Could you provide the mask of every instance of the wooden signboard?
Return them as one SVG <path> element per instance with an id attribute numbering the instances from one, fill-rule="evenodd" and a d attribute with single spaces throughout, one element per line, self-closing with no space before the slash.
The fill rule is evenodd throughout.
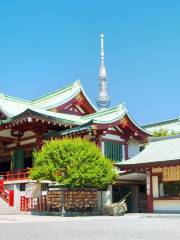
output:
<path id="1" fill-rule="evenodd" d="M 169 167 L 164 167 L 163 170 L 163 180 L 164 182 L 173 181 L 180 181 L 180 166 L 173 166 Z"/>

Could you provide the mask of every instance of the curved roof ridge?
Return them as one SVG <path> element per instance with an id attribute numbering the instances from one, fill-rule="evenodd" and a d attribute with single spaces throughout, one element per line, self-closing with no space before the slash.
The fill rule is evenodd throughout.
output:
<path id="1" fill-rule="evenodd" d="M 0 93 L 0 98 L 2 99 L 6 99 L 18 102 L 25 103 L 30 103 L 31 105 L 32 101 L 31 100 L 27 100 L 22 98 L 12 96 L 4 94 L 5 93 Z"/>
<path id="2" fill-rule="evenodd" d="M 133 119 L 129 113 L 128 111 L 127 114 L 127 115 L 132 122 L 133 122 L 135 126 L 143 132 L 149 135 L 150 136 L 152 136 L 152 132 L 151 134 L 150 132 L 146 130 L 142 127 Z"/>
<path id="3" fill-rule="evenodd" d="M 1 121 L 2 124 L 10 121 L 17 118 L 22 115 L 29 111 L 34 112 L 41 115 L 46 115 L 44 116 L 55 118 L 55 119 L 69 122 L 73 123 L 77 125 L 82 125 L 80 124 L 86 123 L 82 120 L 81 120 L 80 116 L 74 116 L 62 113 L 57 113 L 41 109 L 40 109 L 36 107 L 29 107 L 25 109 L 18 113 L 18 114 L 13 116 L 11 115 L 8 119 L 4 120 Z"/>
<path id="4" fill-rule="evenodd" d="M 82 116 L 83 119 L 90 118 L 92 116 L 97 117 L 102 116 L 106 114 L 109 114 L 113 112 L 118 112 L 118 110 L 124 110 L 126 109 L 127 111 L 125 104 L 123 103 L 120 104 L 114 107 L 100 111 L 98 111 L 95 113 L 90 114 L 88 115 Z"/>
<path id="5" fill-rule="evenodd" d="M 81 89 L 85 97 L 93 108 L 94 108 L 94 109 L 97 113 L 97 109 L 87 95 L 82 85 L 81 84 Z M 79 80 L 80 85 L 81 83 L 79 78 Z"/>
<path id="6" fill-rule="evenodd" d="M 9 96 L 1 93 L 0 96 L 0 109 L 7 117 L 11 117 L 14 116 L 20 112 L 21 112 L 27 108 L 33 105 L 31 101 L 27 101 L 22 99 Z"/>
<path id="7" fill-rule="evenodd" d="M 167 120 L 159 121 L 152 123 L 146 124 L 142 126 L 144 128 L 152 126 L 154 126 L 159 125 L 157 126 L 161 125 L 168 124 L 168 123 L 180 121 L 180 117 L 175 117 L 177 118 L 172 118 Z"/>
<path id="8" fill-rule="evenodd" d="M 78 80 L 77 80 L 71 84 L 68 85 L 62 88 L 60 88 L 56 90 L 46 94 L 37 98 L 31 101 L 34 103 L 38 103 L 38 102 L 46 99 L 50 97 L 58 95 L 59 93 L 63 93 L 68 90 L 69 90 L 74 87 L 77 86 L 75 87 L 79 86 L 81 89 L 81 83 L 79 78 Z"/>

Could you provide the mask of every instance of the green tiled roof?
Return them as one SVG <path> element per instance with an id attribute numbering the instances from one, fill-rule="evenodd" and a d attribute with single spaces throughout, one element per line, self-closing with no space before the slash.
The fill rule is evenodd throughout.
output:
<path id="1" fill-rule="evenodd" d="M 158 131 L 162 129 L 164 129 L 168 131 L 170 135 L 172 132 L 176 132 L 176 133 L 180 132 L 180 118 L 173 118 L 175 119 L 170 119 L 165 121 L 157 122 L 151 124 L 145 125 L 143 127 L 144 130 L 148 131 L 153 133 L 154 131 Z"/>
<path id="2" fill-rule="evenodd" d="M 124 103 L 121 104 L 113 108 L 97 112 L 93 114 L 87 115 L 82 117 L 83 120 L 93 120 L 93 122 L 99 124 L 103 124 L 112 123 L 117 121 L 124 117 L 126 114 L 131 121 L 132 121 L 135 126 L 143 132 L 149 135 L 152 135 L 146 131 L 137 124 L 133 119 L 128 112 L 128 111 Z"/>
<path id="3" fill-rule="evenodd" d="M 69 101 L 75 97 L 81 92 L 83 93 L 87 100 L 95 111 L 96 109 L 95 107 L 87 96 L 81 84 L 80 80 L 78 80 L 73 83 L 74 84 L 69 85 L 66 87 L 58 90 L 34 100 L 31 102 L 34 104 L 38 107 L 40 107 L 47 110 L 50 109 L 54 108 L 65 103 Z"/>
<path id="4" fill-rule="evenodd" d="M 6 114 L 8 118 L 6 120 L 2 120 L 0 124 L 4 124 L 13 120 L 17 119 L 21 117 L 28 112 L 28 111 L 38 115 L 44 116 L 58 122 L 61 122 L 78 126 L 91 122 L 98 124 L 107 124 L 115 122 L 127 115 L 129 118 L 136 126 L 138 128 L 145 133 L 148 133 L 137 125 L 133 119 L 130 116 L 125 105 L 126 104 L 121 104 L 116 107 L 106 110 L 101 111 L 91 114 L 84 116 L 79 116 L 67 114 L 53 112 L 48 110 L 48 109 L 67 101 L 71 98 L 76 96 L 81 90 L 93 108 L 93 106 L 90 101 L 87 97 L 81 85 L 80 81 L 76 81 L 75 83 L 64 88 L 42 97 L 38 99 L 31 101 L 27 101 L 22 99 L 11 97 L 0 93 L 0 111 Z"/>
<path id="5" fill-rule="evenodd" d="M 97 112 L 93 114 L 87 115 L 82 117 L 82 119 L 87 121 L 92 120 L 95 122 L 93 123 L 105 124 L 110 122 L 114 122 L 119 119 L 123 117 L 127 112 L 127 110 L 124 104 L 120 104 L 119 106 L 115 107 L 105 110 Z"/>
<path id="6" fill-rule="evenodd" d="M 1 120 L 1 124 L 4 124 L 12 121 L 18 119 L 27 113 L 37 114 L 35 115 L 39 116 L 43 116 L 51 119 L 57 122 L 67 124 L 80 125 L 84 123 L 79 116 L 74 115 L 70 115 L 61 113 L 57 113 L 41 109 L 33 107 L 29 107 L 19 114 L 9 118 L 5 120 Z"/>
<path id="7" fill-rule="evenodd" d="M 2 111 L 7 117 L 11 117 L 19 114 L 27 109 L 27 108 L 32 107 L 33 107 L 33 103 L 32 105 L 31 101 L 26 101 L 26 100 L 13 97 L 2 94 L 0 94 L 0 111 Z"/>
<path id="8" fill-rule="evenodd" d="M 23 99 L 13 97 L 2 94 L 0 94 L 0 110 L 4 113 L 9 117 L 11 117 L 19 114 L 24 111 L 28 108 L 34 107 L 40 110 L 41 109 L 48 110 L 63 104 L 75 97 L 82 91 L 85 96 L 92 107 L 92 108 L 96 109 L 86 95 L 84 90 L 79 80 L 77 81 L 76 81 L 72 84 L 67 86 L 67 87 L 60 89 L 54 92 L 41 97 L 37 99 L 32 101 L 28 101 Z"/>

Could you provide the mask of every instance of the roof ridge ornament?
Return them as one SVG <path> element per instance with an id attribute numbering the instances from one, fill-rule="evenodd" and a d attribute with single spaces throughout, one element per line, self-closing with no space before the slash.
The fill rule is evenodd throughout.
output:
<path id="1" fill-rule="evenodd" d="M 99 95 L 96 99 L 97 107 L 98 105 L 99 110 L 104 110 L 108 108 L 110 104 L 110 98 L 107 93 L 107 75 L 105 66 L 104 61 L 104 35 L 102 32 L 100 35 L 100 44 L 101 50 L 100 54 L 101 60 L 100 64 L 99 79 L 99 86 L 100 88 Z"/>
<path id="2" fill-rule="evenodd" d="M 80 79 L 78 79 L 73 83 L 73 87 L 81 86 L 81 82 Z"/>

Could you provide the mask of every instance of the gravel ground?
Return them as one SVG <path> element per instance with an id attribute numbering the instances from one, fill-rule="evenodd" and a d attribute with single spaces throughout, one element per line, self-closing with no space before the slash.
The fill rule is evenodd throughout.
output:
<path id="1" fill-rule="evenodd" d="M 132 214 L 128 214 L 122 217 L 76 217 L 72 218 L 33 216 L 29 215 L 7 216 L 0 216 L 0 240 L 71 240 L 137 240 L 170 240 L 180 240 L 180 215 L 160 215 Z"/>

